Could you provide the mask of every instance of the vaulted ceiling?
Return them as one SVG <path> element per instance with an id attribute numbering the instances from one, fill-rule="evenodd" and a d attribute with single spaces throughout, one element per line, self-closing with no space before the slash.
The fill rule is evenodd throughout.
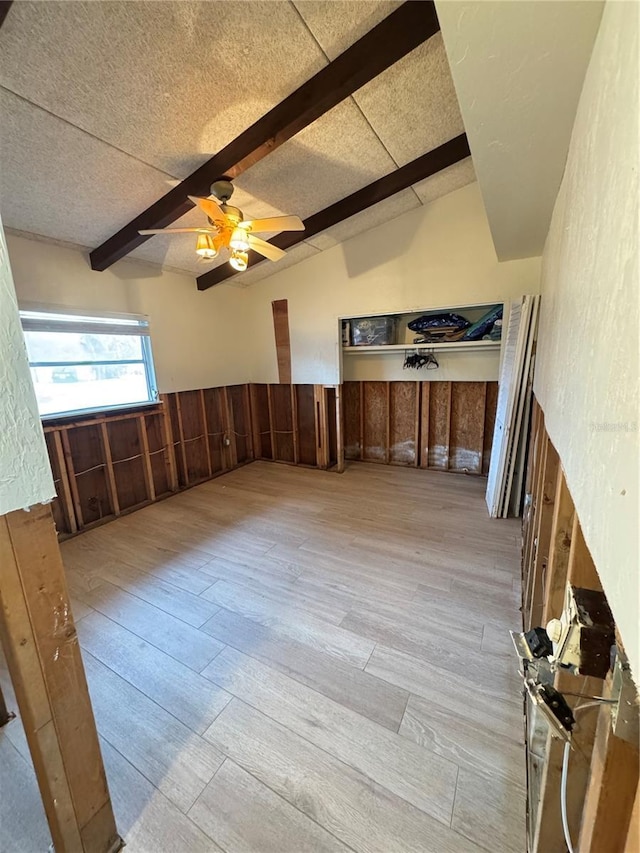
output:
<path id="1" fill-rule="evenodd" d="M 48 2 L 14 2 L 0 31 L 1 209 L 6 227 L 89 248 L 98 246 L 299 87 L 400 5 L 396 2 L 297 0 L 178 2 Z M 438 33 L 238 177 L 233 202 L 252 218 L 291 213 L 306 218 L 465 131 L 441 37 Z M 291 249 L 279 269 L 475 180 L 469 157 Z M 134 250 L 130 256 L 199 276 L 204 269 L 195 259 L 193 235 L 156 236 Z M 239 277 L 245 285 L 275 271 L 267 262 Z M 176 226 L 203 224 L 195 209 L 174 222 Z"/>

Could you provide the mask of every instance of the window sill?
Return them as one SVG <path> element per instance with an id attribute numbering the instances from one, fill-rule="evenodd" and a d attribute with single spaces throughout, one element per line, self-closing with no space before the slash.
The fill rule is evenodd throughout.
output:
<path id="1" fill-rule="evenodd" d="M 41 416 L 41 420 L 44 427 L 56 427 L 67 426 L 77 423 L 97 423 L 112 417 L 125 416 L 134 416 L 139 413 L 150 414 L 163 411 L 163 403 L 159 398 L 158 400 L 108 407 L 81 410 Z"/>

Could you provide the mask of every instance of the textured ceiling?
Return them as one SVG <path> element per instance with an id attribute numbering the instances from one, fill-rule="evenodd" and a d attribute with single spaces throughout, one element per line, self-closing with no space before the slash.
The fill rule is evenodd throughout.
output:
<path id="1" fill-rule="evenodd" d="M 400 5 L 396 2 L 360 0 L 336 2 L 213 0 L 206 2 L 60 2 L 14 2 L 0 33 L 0 195 L 3 219 L 9 228 L 94 248 L 166 192 L 175 180 L 185 177 Z M 290 212 L 305 218 L 462 132 L 463 126 L 441 37 L 437 35 L 239 177 L 233 200 L 251 218 Z M 276 266 L 265 265 L 242 277 L 247 283 L 475 180 L 470 159 L 309 240 Z M 193 235 L 156 236 L 134 251 L 131 256 L 198 275 L 209 267 L 196 263 Z M 192 210 L 176 224 L 201 224 L 201 215 Z"/>

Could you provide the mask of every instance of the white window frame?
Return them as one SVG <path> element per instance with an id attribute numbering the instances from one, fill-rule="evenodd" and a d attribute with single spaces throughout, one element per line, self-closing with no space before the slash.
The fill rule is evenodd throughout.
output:
<path id="1" fill-rule="evenodd" d="M 21 303 L 19 307 L 23 331 L 70 332 L 121 335 L 133 335 L 141 338 L 142 359 L 68 361 L 63 362 L 47 361 L 29 362 L 29 367 L 68 367 L 108 365 L 112 366 L 143 363 L 149 400 L 144 401 L 83 408 L 41 415 L 41 420 L 47 421 L 154 406 L 158 406 L 159 398 L 151 345 L 151 333 L 149 319 L 146 315 L 129 314 L 81 309 L 35 303 Z M 78 320 L 69 320 L 73 316 Z"/>

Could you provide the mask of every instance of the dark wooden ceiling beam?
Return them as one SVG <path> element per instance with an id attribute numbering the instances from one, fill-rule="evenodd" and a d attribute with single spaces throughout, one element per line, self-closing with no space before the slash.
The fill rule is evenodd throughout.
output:
<path id="1" fill-rule="evenodd" d="M 269 242 L 285 250 L 327 229 L 462 160 L 471 155 L 466 134 L 462 134 L 440 146 L 306 219 L 304 232 L 284 232 L 275 236 Z M 229 264 L 225 263 L 197 277 L 198 290 L 203 291 L 232 277 L 243 274 L 235 271 Z M 261 256 L 250 250 L 248 264 L 253 267 L 264 260 Z"/>
<path id="2" fill-rule="evenodd" d="M 12 4 L 13 0 L 0 0 L 0 28 L 1 28 Z"/>
<path id="3" fill-rule="evenodd" d="M 139 235 L 138 230 L 165 228 L 193 207 L 187 195 L 209 195 L 211 183 L 224 175 L 235 178 L 363 86 L 439 31 L 439 24 L 433 0 L 408 0 L 364 36 L 155 203 L 89 254 L 92 270 L 104 270 L 150 238 Z"/>

